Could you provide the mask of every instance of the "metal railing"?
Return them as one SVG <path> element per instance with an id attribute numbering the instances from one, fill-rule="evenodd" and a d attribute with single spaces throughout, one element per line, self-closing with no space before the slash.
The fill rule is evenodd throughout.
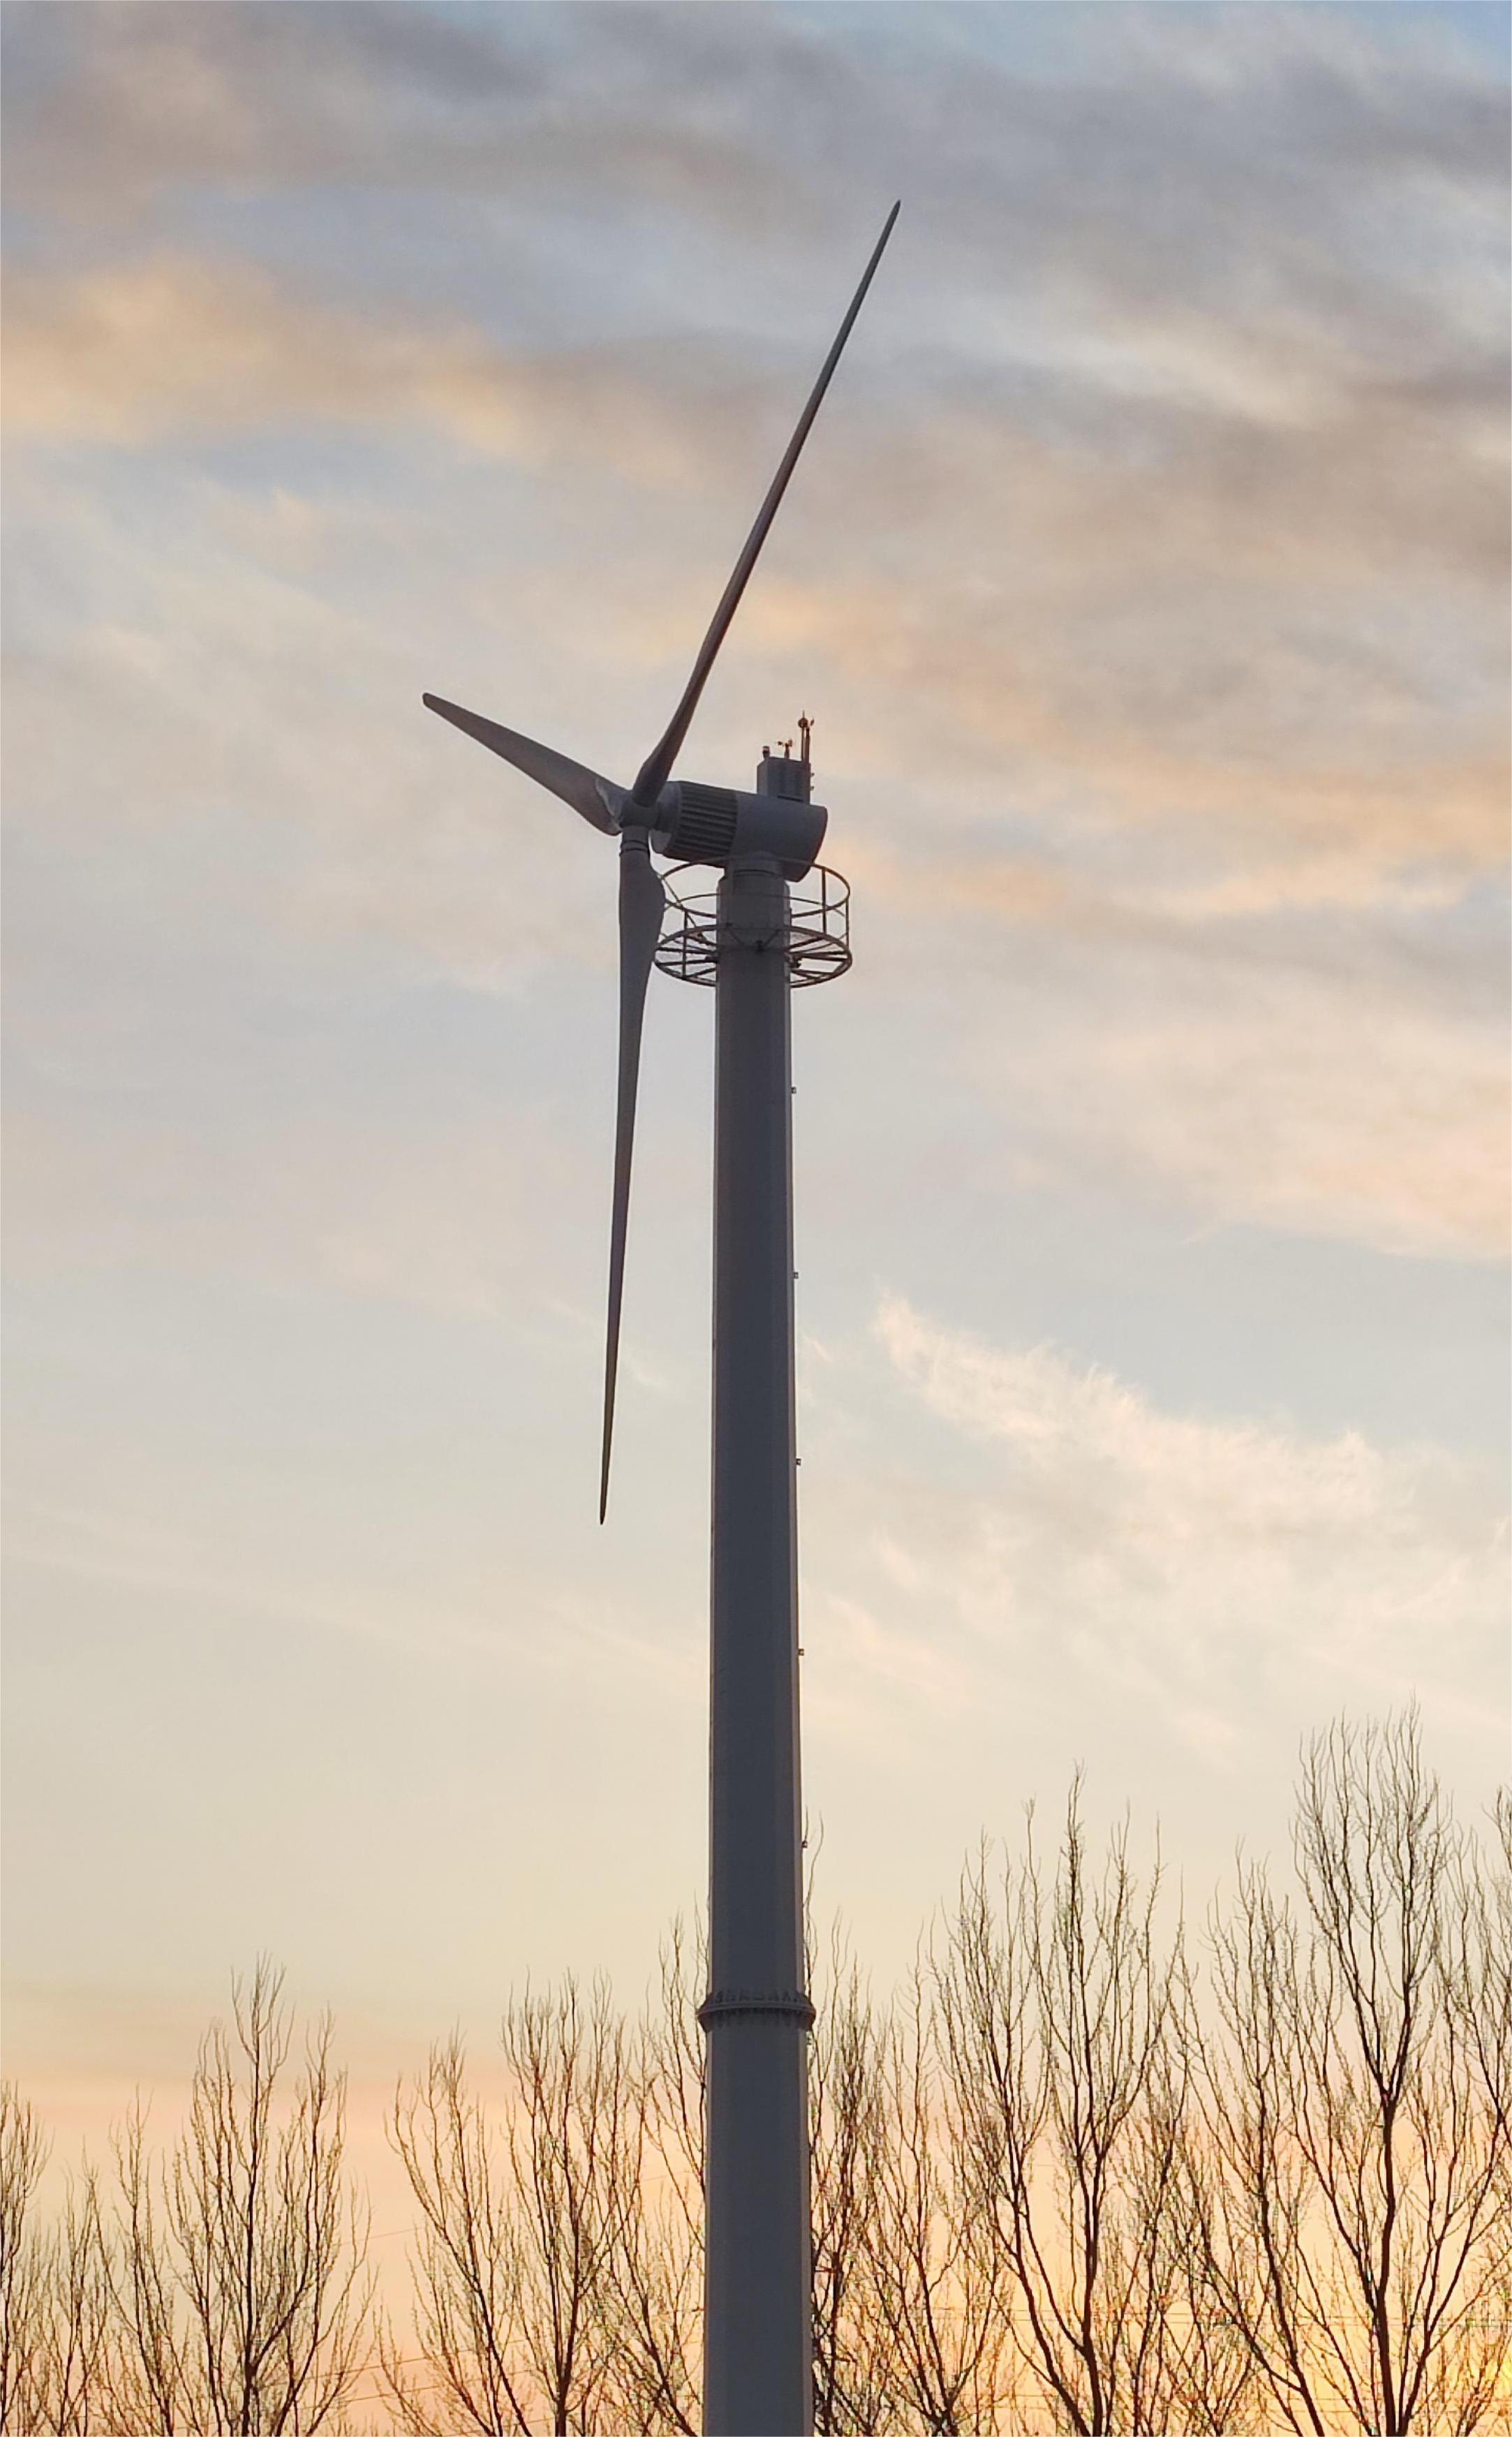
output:
<path id="1" fill-rule="evenodd" d="M 787 952 L 791 988 L 812 987 L 838 977 L 852 964 L 849 933 L 850 885 L 839 873 L 816 865 L 802 883 L 791 886 Z M 664 875 L 668 898 L 655 962 L 670 977 L 701 987 L 713 987 L 719 956 L 718 888 L 679 893 L 674 884 L 683 871 L 704 871 L 707 867 L 684 865 Z"/>

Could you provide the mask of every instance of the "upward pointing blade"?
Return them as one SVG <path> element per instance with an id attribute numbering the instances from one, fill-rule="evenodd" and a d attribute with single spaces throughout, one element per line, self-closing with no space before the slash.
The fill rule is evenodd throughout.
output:
<path id="1" fill-rule="evenodd" d="M 547 746 L 444 699 L 425 693 L 424 705 L 486 746 L 569 805 L 598 830 L 611 835 L 618 834 L 618 808 L 625 802 L 624 791 L 585 767 Z"/>
<path id="2" fill-rule="evenodd" d="M 644 1007 L 665 905 L 665 888 L 650 861 L 648 833 L 639 827 L 628 829 L 621 835 L 619 872 L 620 998 L 617 1103 L 613 1193 L 600 1483 L 600 1524 L 606 1514 L 619 1338 L 634 1132 Z"/>
<path id="3" fill-rule="evenodd" d="M 685 692 L 666 733 L 642 766 L 632 794 L 633 804 L 644 810 L 653 804 L 670 774 L 708 675 L 734 616 L 898 215 L 900 204 L 895 202 L 710 624 Z"/>

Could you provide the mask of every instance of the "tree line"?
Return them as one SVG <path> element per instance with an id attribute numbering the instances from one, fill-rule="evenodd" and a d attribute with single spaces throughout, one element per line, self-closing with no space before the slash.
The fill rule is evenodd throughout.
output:
<path id="1" fill-rule="evenodd" d="M 1186 1920 L 1158 1866 L 1140 1871 L 1123 1828 L 1094 1851 L 1074 1784 L 1062 1819 L 1004 1855 L 983 1845 L 900 1992 L 881 2004 L 838 1949 L 823 1972 L 811 2065 L 815 2424 L 821 2437 L 1458 2437 L 1512 2428 L 1512 1805 L 1474 1831 L 1455 1818 L 1409 1715 L 1382 1725 L 1337 1724 L 1307 1749 L 1297 1786 L 1289 1881 L 1250 1861 L 1201 1922 Z M 692 2437 L 699 2426 L 702 2195 L 701 1955 L 674 1934 L 656 2002 L 635 2020 L 574 1984 L 512 1999 L 501 2027 L 512 2101 L 485 2107 L 455 2038 L 396 2092 L 388 2128 L 414 2200 L 408 2313 L 377 2306 L 363 2201 L 343 2166 L 343 2084 L 322 2020 L 298 2050 L 277 1972 L 261 1965 L 201 2045 L 182 2130 L 155 2153 L 140 2113 L 117 2130 L 110 2162 L 80 2165 L 52 2212 L 39 2206 L 46 2139 L 15 2088 L 0 2096 L 0 2428 L 22 2437 L 296 2437 L 385 2430 L 421 2437 Z"/>

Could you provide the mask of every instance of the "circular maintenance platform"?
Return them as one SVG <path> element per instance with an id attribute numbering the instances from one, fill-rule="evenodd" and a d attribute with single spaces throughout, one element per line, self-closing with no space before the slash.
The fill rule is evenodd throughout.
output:
<path id="1" fill-rule="evenodd" d="M 852 964 L 849 941 L 849 884 L 837 872 L 816 865 L 802 883 L 789 885 L 790 918 L 787 950 L 791 988 L 812 987 L 838 977 Z M 706 870 L 706 866 L 682 865 L 663 875 L 667 899 L 655 960 L 658 969 L 676 979 L 706 988 L 714 986 L 719 955 L 718 887 L 681 894 L 674 885 L 683 872 Z"/>

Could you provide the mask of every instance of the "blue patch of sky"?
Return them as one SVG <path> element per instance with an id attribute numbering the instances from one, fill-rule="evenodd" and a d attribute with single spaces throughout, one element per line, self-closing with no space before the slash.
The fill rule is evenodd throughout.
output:
<path id="1" fill-rule="evenodd" d="M 1428 19 L 1443 34 L 1451 33 L 1472 56 L 1504 79 L 1512 79 L 1512 11 L 1499 0 L 1438 0 L 1438 6 L 1401 11 L 1407 16 Z M 1378 5 L 1361 12 L 1374 19 L 1396 13 Z"/>

